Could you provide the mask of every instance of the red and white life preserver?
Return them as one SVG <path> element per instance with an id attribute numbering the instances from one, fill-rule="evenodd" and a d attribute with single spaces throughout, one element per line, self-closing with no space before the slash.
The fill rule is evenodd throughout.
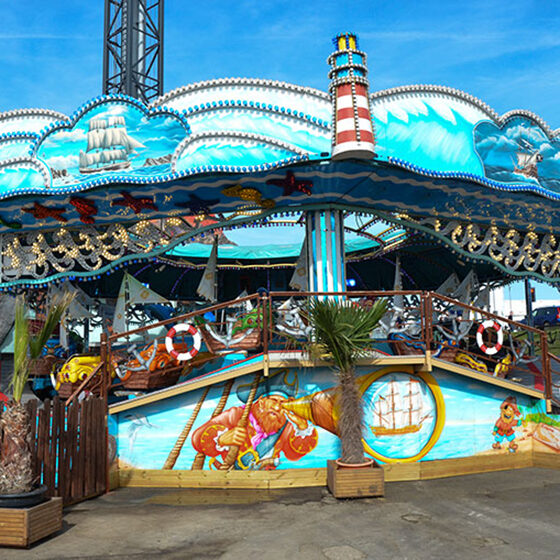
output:
<path id="1" fill-rule="evenodd" d="M 167 334 L 165 340 L 166 349 L 171 356 L 179 361 L 186 361 L 192 359 L 199 352 L 202 342 L 200 333 L 193 325 L 186 323 L 180 323 L 170 329 Z M 176 334 L 181 332 L 185 332 L 191 335 L 193 339 L 193 345 L 191 351 L 180 353 L 175 350 L 173 343 L 173 339 Z"/>
<path id="2" fill-rule="evenodd" d="M 476 336 L 476 340 L 479 347 L 485 354 L 489 355 L 493 355 L 500 351 L 503 345 L 503 333 L 502 326 L 494 320 L 486 320 L 480 324 L 477 330 Z M 487 328 L 492 328 L 496 331 L 497 335 L 497 343 L 493 347 L 489 347 L 484 344 L 483 337 L 483 333 Z"/>

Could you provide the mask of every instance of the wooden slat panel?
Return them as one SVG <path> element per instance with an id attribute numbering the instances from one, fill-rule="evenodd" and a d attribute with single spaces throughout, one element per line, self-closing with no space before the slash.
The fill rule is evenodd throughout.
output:
<path id="1" fill-rule="evenodd" d="M 26 405 L 29 416 L 31 433 L 30 434 L 30 447 L 32 455 L 32 467 L 35 478 L 39 476 L 40 474 L 37 469 L 37 409 L 38 401 L 35 399 L 31 399 L 33 400 L 28 401 Z"/>
<path id="2" fill-rule="evenodd" d="M 78 457 L 78 472 L 73 475 L 78 477 L 77 491 L 74 493 L 74 497 L 80 497 L 87 494 L 86 483 L 87 440 L 89 435 L 88 428 L 88 417 L 90 413 L 90 400 L 85 400 L 80 403 L 80 415 Z"/>
<path id="3" fill-rule="evenodd" d="M 79 446 L 78 437 L 79 439 L 78 427 L 78 419 L 80 404 L 74 401 L 69 408 L 69 422 L 68 431 L 69 443 L 68 447 L 69 451 L 69 489 L 67 499 L 69 500 L 78 495 L 79 479 L 78 481 L 79 464 L 78 456 Z"/>
<path id="4" fill-rule="evenodd" d="M 396 481 L 419 480 L 420 478 L 420 470 L 421 463 L 416 462 L 414 463 L 391 463 L 383 466 L 385 474 L 385 481 L 388 482 Z"/>
<path id="5" fill-rule="evenodd" d="M 67 504 L 70 494 L 70 485 L 71 475 L 70 468 L 71 448 L 70 423 L 70 408 L 65 407 L 64 422 L 59 449 L 59 496 L 62 497 L 64 503 Z"/>
<path id="6" fill-rule="evenodd" d="M 541 468 L 547 468 L 560 469 L 560 453 L 555 452 L 553 451 L 549 452 L 533 451 L 533 466 Z"/>
<path id="7" fill-rule="evenodd" d="M 103 403 L 100 398 L 96 405 L 93 419 L 96 441 L 95 454 L 93 458 L 95 467 L 95 486 L 94 490 L 101 493 L 104 489 L 105 465 L 103 450 L 105 446 L 104 419 L 104 408 Z"/>
<path id="8" fill-rule="evenodd" d="M 61 497 L 63 496 L 63 489 L 67 472 L 64 467 L 65 453 L 66 414 L 66 408 L 63 402 L 58 397 L 58 405 L 60 409 L 59 418 L 60 421 L 58 430 L 57 451 L 57 472 L 58 476 L 56 492 L 56 496 Z"/>
<path id="9" fill-rule="evenodd" d="M 64 410 L 63 409 L 59 398 L 55 397 L 53 401 L 53 419 L 51 447 L 51 466 L 53 475 L 51 481 L 52 487 L 51 496 L 57 496 L 57 484 L 58 486 L 57 474 L 59 470 L 59 466 L 58 455 L 61 426 L 63 419 Z"/>
<path id="10" fill-rule="evenodd" d="M 533 463 L 531 452 L 518 452 L 514 454 L 508 453 L 502 453 L 494 455 L 484 455 L 455 459 L 450 459 L 438 461 L 425 461 L 420 463 L 421 467 L 421 479 L 443 478 L 446 477 L 495 471 L 531 467 Z"/>

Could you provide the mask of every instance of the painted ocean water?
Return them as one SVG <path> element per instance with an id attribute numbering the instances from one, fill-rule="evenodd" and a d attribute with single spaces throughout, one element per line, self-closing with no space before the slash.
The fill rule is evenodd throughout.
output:
<path id="1" fill-rule="evenodd" d="M 150 426 L 143 426 L 136 432 L 124 431 L 119 439 L 119 457 L 125 462 L 138 468 L 153 469 L 161 469 L 182 427 L 179 427 L 172 435 L 168 429 L 150 422 Z M 492 433 L 494 422 L 473 425 L 467 424 L 446 425 L 439 439 L 432 449 L 422 460 L 429 460 L 467 457 L 490 449 L 494 440 Z M 319 441 L 317 447 L 310 453 L 297 461 L 288 461 L 282 454 L 278 468 L 315 468 L 324 466 L 327 459 L 338 458 L 340 451 L 339 438 L 318 427 Z M 409 457 L 419 452 L 422 447 L 419 442 L 426 441 L 424 435 L 408 434 L 400 436 L 368 437 L 367 442 L 377 453 L 397 459 Z M 196 454 L 188 437 L 174 469 L 190 469 Z M 209 468 L 207 462 L 205 468 Z"/>

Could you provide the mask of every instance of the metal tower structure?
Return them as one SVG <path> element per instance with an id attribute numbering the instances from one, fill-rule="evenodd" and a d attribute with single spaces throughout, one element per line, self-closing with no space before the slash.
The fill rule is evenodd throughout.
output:
<path id="1" fill-rule="evenodd" d="M 147 103 L 163 93 L 163 22 L 164 0 L 105 0 L 104 37 L 103 70 L 103 94 L 122 93 L 139 99 Z"/>

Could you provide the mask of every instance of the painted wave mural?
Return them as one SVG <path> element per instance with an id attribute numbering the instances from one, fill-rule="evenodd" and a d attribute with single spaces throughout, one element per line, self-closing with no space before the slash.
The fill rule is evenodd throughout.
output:
<path id="1" fill-rule="evenodd" d="M 330 117 L 331 108 L 328 95 L 318 91 L 282 83 L 247 79 L 241 84 L 218 80 L 172 91 L 150 107 L 127 96 L 101 96 L 85 104 L 69 117 L 50 111 L 26 110 L 0 114 L 0 198 L 25 194 L 60 194 L 79 191 L 110 183 L 128 182 L 136 184 L 162 182 L 203 171 L 238 171 L 249 166 L 272 167 L 297 159 L 304 160 L 329 157 L 331 144 Z"/>
<path id="2" fill-rule="evenodd" d="M 560 193 L 560 143 L 557 138 L 552 138 L 536 123 L 530 118 L 520 116 L 509 119 L 502 127 L 490 122 L 482 122 L 475 128 L 474 135 L 475 146 L 483 164 L 486 176 L 504 183 L 529 183 L 541 186 L 556 193 Z"/>

